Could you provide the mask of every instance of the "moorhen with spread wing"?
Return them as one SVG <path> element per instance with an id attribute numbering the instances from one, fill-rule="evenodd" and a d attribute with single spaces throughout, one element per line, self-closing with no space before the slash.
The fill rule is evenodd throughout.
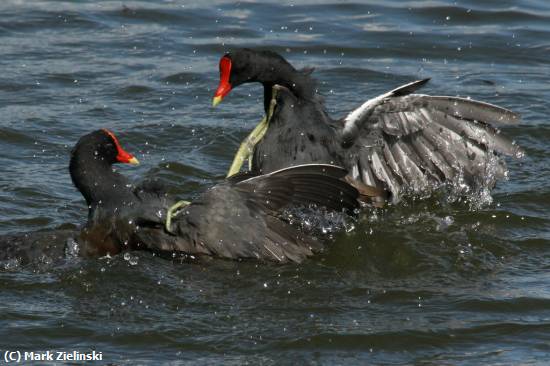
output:
<path id="1" fill-rule="evenodd" d="M 266 117 L 242 144 L 228 175 L 238 173 L 244 160 L 249 157 L 250 168 L 264 174 L 292 165 L 311 163 L 329 163 L 345 167 L 350 173 L 346 178 L 366 196 L 373 196 L 379 202 L 389 198 L 394 203 L 405 195 L 428 195 L 441 186 L 449 183 L 459 186 L 464 193 L 493 186 L 497 180 L 505 176 L 506 168 L 501 155 L 521 157 L 523 153 L 519 147 L 500 134 L 490 123 L 513 124 L 520 120 L 517 114 L 495 105 L 458 97 L 415 94 L 429 79 L 412 82 L 369 100 L 343 118 L 335 120 L 328 116 L 321 98 L 317 92 L 315 80 L 310 76 L 313 69 L 297 70 L 276 52 L 239 49 L 224 55 L 220 61 L 220 82 L 213 100 L 214 107 L 234 88 L 244 83 L 259 82 L 264 86 L 264 106 Z"/>

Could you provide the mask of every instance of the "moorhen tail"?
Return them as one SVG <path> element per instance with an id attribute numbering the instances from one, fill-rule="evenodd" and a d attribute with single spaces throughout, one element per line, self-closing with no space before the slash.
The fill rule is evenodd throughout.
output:
<path id="1" fill-rule="evenodd" d="M 232 89 L 243 83 L 258 82 L 264 85 L 266 117 L 243 143 L 229 173 L 233 174 L 240 169 L 247 151 L 253 151 L 249 159 L 251 169 L 266 173 L 292 165 L 312 163 L 327 163 L 343 166 L 350 172 L 347 179 L 367 196 L 378 195 L 377 200 L 389 198 L 394 204 L 404 195 L 427 195 L 447 183 L 461 187 L 463 192 L 477 191 L 481 188 L 491 188 L 497 180 L 505 176 L 506 170 L 502 155 L 520 157 L 524 154 L 520 148 L 500 134 L 490 123 L 513 124 L 519 121 L 518 115 L 506 109 L 482 102 L 456 97 L 415 94 L 429 79 L 415 81 L 369 100 L 340 120 L 332 120 L 326 112 L 322 98 L 317 94 L 315 81 L 310 75 L 312 70 L 297 70 L 276 52 L 239 49 L 222 56 L 220 63 L 220 82 L 212 104 L 217 105 Z"/>
<path id="2" fill-rule="evenodd" d="M 105 130 L 99 130 L 82 137 L 73 150 L 70 167 L 71 176 L 75 185 L 84 196 L 89 206 L 89 220 L 82 232 L 80 242 L 84 242 L 85 255 L 116 254 L 125 249 L 146 250 L 168 254 L 205 255 L 230 259 L 251 258 L 280 262 L 299 262 L 322 248 L 319 239 L 307 236 L 281 217 L 282 210 L 291 206 L 310 206 L 325 207 L 329 210 L 353 212 L 358 206 L 358 191 L 341 180 L 348 172 L 336 165 L 314 164 L 293 167 L 258 176 L 250 174 L 237 175 L 203 193 L 195 202 L 185 204 L 182 210 L 172 216 L 171 212 L 177 200 L 167 194 L 157 185 L 133 185 L 122 175 L 112 170 L 112 165 L 117 162 L 130 163 L 136 162 L 134 157 L 123 150 L 114 134 Z"/>

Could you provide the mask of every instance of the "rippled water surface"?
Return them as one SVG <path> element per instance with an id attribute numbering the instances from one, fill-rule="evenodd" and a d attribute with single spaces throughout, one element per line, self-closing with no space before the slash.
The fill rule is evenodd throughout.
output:
<path id="1" fill-rule="evenodd" d="M 80 135 L 102 126 L 115 130 L 126 149 L 135 152 L 142 163 L 139 168 L 119 168 L 134 179 L 161 175 L 175 191 L 189 198 L 222 179 L 240 142 L 263 115 L 261 85 L 246 85 L 235 90 L 216 110 L 209 107 L 218 79 L 217 63 L 223 52 L 239 46 L 265 47 L 280 52 L 298 67 L 313 66 L 331 113 L 338 117 L 376 94 L 421 77 L 433 78 L 423 93 L 469 96 L 506 107 L 523 114 L 523 124 L 502 129 L 527 150 L 525 159 L 509 162 L 509 181 L 501 183 L 484 202 L 447 204 L 444 197 L 407 202 L 378 213 L 367 213 L 353 231 L 336 235 L 336 241 L 324 254 L 302 264 L 280 266 L 251 262 L 208 261 L 201 263 L 175 263 L 142 253 L 97 260 L 71 260 L 20 267 L 7 263 L 0 272 L 0 349 L 5 350 L 95 350 L 103 352 L 105 362 L 119 364 L 189 363 L 194 364 L 373 364 L 396 365 L 549 364 L 550 356 L 550 187 L 548 183 L 550 159 L 550 5 L 546 0 L 454 1 L 278 1 L 274 2 L 194 1 L 0 1 L 0 235 L 81 225 L 88 209 L 71 183 L 67 168 L 69 151 Z"/>

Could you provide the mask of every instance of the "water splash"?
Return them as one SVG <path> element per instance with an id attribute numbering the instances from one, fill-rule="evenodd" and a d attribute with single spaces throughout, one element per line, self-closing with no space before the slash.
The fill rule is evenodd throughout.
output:
<path id="1" fill-rule="evenodd" d="M 354 230 L 356 225 L 355 222 L 357 220 L 343 212 L 336 212 L 314 206 L 304 207 L 303 206 L 285 210 L 281 216 L 282 219 L 292 224 L 298 225 L 301 229 L 307 232 L 317 232 L 324 235 L 329 235 L 341 231 L 350 232 Z"/>
<path id="2" fill-rule="evenodd" d="M 66 240 L 65 251 L 65 256 L 68 258 L 75 258 L 79 257 L 80 250 L 80 246 L 78 242 L 73 238 L 71 237 Z"/>

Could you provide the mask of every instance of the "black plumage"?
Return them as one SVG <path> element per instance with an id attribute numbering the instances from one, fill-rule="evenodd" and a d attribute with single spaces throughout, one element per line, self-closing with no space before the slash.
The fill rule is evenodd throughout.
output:
<path id="1" fill-rule="evenodd" d="M 241 180 L 235 177 L 208 190 L 183 210 L 173 223 L 172 235 L 155 228 L 143 228 L 137 233 L 140 242 L 146 243 L 149 249 L 167 252 L 181 252 L 189 254 L 210 255 L 225 258 L 255 258 L 280 262 L 299 262 L 321 249 L 321 242 L 306 235 L 280 218 L 279 213 L 291 203 L 295 206 L 307 206 L 314 205 L 336 211 L 346 210 L 350 212 L 357 207 L 357 190 L 340 180 L 347 173 L 343 169 L 329 165 L 304 165 L 277 171 L 269 174 Z"/>
<path id="2" fill-rule="evenodd" d="M 267 115 L 271 104 L 274 105 L 265 134 L 253 149 L 252 169 L 266 173 L 288 166 L 310 163 L 329 163 L 345 167 L 350 173 L 346 179 L 368 196 L 378 195 L 396 202 L 404 195 L 427 195 L 445 183 L 460 184 L 466 192 L 491 186 L 505 175 L 506 167 L 501 155 L 520 157 L 523 153 L 520 148 L 499 133 L 490 123 L 511 124 L 519 121 L 519 115 L 500 107 L 464 98 L 413 94 L 430 79 L 416 81 L 369 100 L 342 119 L 334 120 L 327 115 L 322 97 L 317 94 L 315 80 L 310 76 L 312 69 L 298 70 L 275 52 L 238 49 L 223 56 L 220 65 L 220 84 L 214 98 L 215 106 L 235 87 L 246 82 L 260 82 L 264 88 L 264 105 Z"/>
<path id="3" fill-rule="evenodd" d="M 176 201 L 164 193 L 162 189 L 148 184 L 134 185 L 123 175 L 113 170 L 113 163 L 127 163 L 136 164 L 137 160 L 130 154 L 123 150 L 114 134 L 106 130 L 97 130 L 80 138 L 71 153 L 69 168 L 70 175 L 74 185 L 82 194 L 88 204 L 88 220 L 78 239 L 81 247 L 81 254 L 87 256 L 99 256 L 109 254 L 116 254 L 125 249 L 137 249 L 137 244 L 133 240 L 133 232 L 137 229 L 135 217 L 152 217 L 158 212 L 164 212 L 166 207 L 172 204 Z"/>
<path id="4" fill-rule="evenodd" d="M 248 175 L 236 176 L 207 190 L 195 201 L 186 206 L 180 214 L 172 220 L 171 231 L 165 229 L 167 210 L 177 201 L 156 185 L 133 185 L 122 175 L 112 170 L 112 164 L 119 162 L 120 146 L 114 135 L 102 129 L 81 138 L 73 150 L 70 167 L 71 176 L 75 185 L 85 197 L 89 207 L 89 219 L 79 239 L 85 249 L 83 254 L 90 255 L 115 254 L 125 249 L 146 250 L 170 254 L 207 255 L 231 259 L 244 258 L 255 258 L 280 262 L 299 262 L 308 256 L 321 249 L 321 242 L 304 234 L 278 216 L 288 205 L 323 206 L 331 210 L 352 212 L 357 206 L 357 190 L 340 180 L 348 172 L 336 166 L 320 164 L 299 166 L 255 177 Z"/>

